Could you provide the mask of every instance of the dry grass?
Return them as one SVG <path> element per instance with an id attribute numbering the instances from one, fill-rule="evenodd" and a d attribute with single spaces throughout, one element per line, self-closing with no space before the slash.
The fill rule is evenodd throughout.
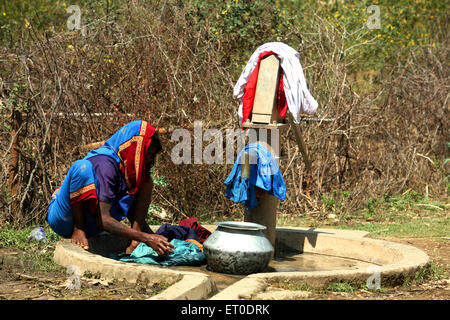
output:
<path id="1" fill-rule="evenodd" d="M 52 192 L 61 183 L 72 162 L 85 154 L 78 146 L 106 139 L 126 122 L 137 119 L 144 119 L 160 129 L 192 128 L 194 120 L 203 120 L 203 128 L 238 128 L 237 105 L 232 96 L 232 89 L 236 80 L 236 71 L 229 67 L 221 42 L 210 36 L 208 23 L 195 27 L 183 9 L 168 2 L 163 15 L 160 10 L 141 9 L 140 4 L 131 4 L 123 9 L 120 16 L 92 18 L 84 38 L 79 32 L 35 32 L 32 23 L 15 47 L 0 51 L 0 58 L 4 63 L 0 78 L 1 125 L 0 150 L 0 219 L 11 221 L 19 225 L 44 219 Z M 341 203 L 347 213 L 365 204 L 369 197 L 395 194 L 411 189 L 434 196 L 446 193 L 444 159 L 448 157 L 449 125 L 446 115 L 448 111 L 448 46 L 424 48 L 422 52 L 411 51 L 409 55 L 395 57 L 380 70 L 354 72 L 356 61 L 343 55 L 344 41 L 349 35 L 329 26 L 323 19 L 315 15 L 311 24 L 315 32 L 304 34 L 294 26 L 285 41 L 303 53 L 313 51 L 314 55 L 302 55 L 302 62 L 312 94 L 319 102 L 318 117 L 336 119 L 330 123 L 313 122 L 302 124 L 312 160 L 312 175 L 306 174 L 291 132 L 282 147 L 291 160 L 281 165 L 289 196 L 280 209 L 285 214 L 322 214 L 326 209 L 321 197 L 334 191 L 348 193 Z M 232 215 L 244 209 L 225 198 L 223 183 L 231 167 L 225 165 L 174 165 L 170 160 L 170 150 L 175 144 L 168 133 L 162 137 L 165 150 L 157 165 L 156 176 L 166 176 L 170 185 L 156 188 L 155 201 L 179 218 L 201 215 L 206 211 L 210 214 Z M 17 150 L 17 174 L 10 182 L 11 150 Z M 14 118 L 18 121 L 17 143 L 12 143 L 11 131 Z M 244 63 L 255 48 L 248 46 L 242 59 Z M 11 185 L 19 189 L 12 193 Z"/>

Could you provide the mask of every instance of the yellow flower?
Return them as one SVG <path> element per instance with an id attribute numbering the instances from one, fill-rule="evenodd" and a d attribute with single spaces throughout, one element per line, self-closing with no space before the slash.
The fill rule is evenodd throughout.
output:
<path id="1" fill-rule="evenodd" d="M 228 12 L 227 11 L 225 8 L 224 10 L 222 10 L 221 14 L 224 15 Z"/>
<path id="2" fill-rule="evenodd" d="M 379 34 L 377 36 L 378 38 L 382 38 L 380 37 L 383 35 Z"/>
<path id="3" fill-rule="evenodd" d="M 412 39 L 410 43 L 412 44 L 410 45 L 415 45 L 415 41 L 413 40 Z"/>
<path id="4" fill-rule="evenodd" d="M 25 23 L 25 27 L 28 28 L 30 27 L 30 24 L 27 19 L 24 19 Z"/>
<path id="5" fill-rule="evenodd" d="M 73 51 L 74 49 L 74 47 L 73 46 L 69 44 L 67 47 L 69 50 Z"/>
<path id="6" fill-rule="evenodd" d="M 3 12 L 3 16 L 6 16 L 6 12 Z"/>
<path id="7" fill-rule="evenodd" d="M 432 47 L 435 47 L 435 42 L 433 42 L 432 45 Z"/>
<path id="8" fill-rule="evenodd" d="M 390 43 L 394 43 L 394 39 L 393 41 L 391 38 Z"/>

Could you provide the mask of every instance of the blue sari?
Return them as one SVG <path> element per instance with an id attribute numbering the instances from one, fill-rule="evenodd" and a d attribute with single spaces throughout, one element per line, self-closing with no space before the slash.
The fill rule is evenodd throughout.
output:
<path id="1" fill-rule="evenodd" d="M 134 200 L 136 194 L 145 182 L 149 181 L 149 177 L 145 171 L 145 157 L 148 152 L 155 128 L 144 121 L 132 121 L 120 129 L 98 149 L 90 151 L 84 159 L 75 161 L 69 170 L 61 186 L 55 192 L 49 205 L 47 219 L 50 226 L 56 233 L 67 238 L 72 236 L 74 226 L 72 206 L 80 202 L 88 201 L 84 215 L 84 219 L 87 237 L 95 236 L 102 231 L 97 225 L 95 214 L 98 208 L 97 193 L 99 183 L 92 165 L 88 159 L 98 155 L 105 155 L 115 160 L 118 164 L 128 187 L 127 195 L 113 202 L 110 215 L 119 222 L 126 218 Z"/>

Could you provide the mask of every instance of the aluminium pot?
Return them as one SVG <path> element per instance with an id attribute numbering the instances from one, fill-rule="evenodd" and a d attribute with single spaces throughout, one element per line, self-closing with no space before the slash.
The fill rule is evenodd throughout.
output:
<path id="1" fill-rule="evenodd" d="M 269 240 L 267 239 L 262 231 L 266 229 L 264 225 L 248 222 L 219 222 L 217 228 L 208 238 L 203 244 L 204 252 L 209 266 L 213 271 L 222 273 L 244 275 L 254 273 L 263 272 L 267 267 L 273 255 L 274 249 Z"/>

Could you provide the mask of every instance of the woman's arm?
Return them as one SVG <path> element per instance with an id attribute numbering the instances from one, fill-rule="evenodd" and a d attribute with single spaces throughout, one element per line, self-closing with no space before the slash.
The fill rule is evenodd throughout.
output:
<path id="1" fill-rule="evenodd" d="M 100 215 L 100 219 L 101 227 L 106 231 L 120 237 L 145 243 L 154 249 L 157 253 L 161 255 L 172 251 L 173 245 L 168 242 L 167 238 L 160 235 L 150 234 L 133 229 L 126 226 L 112 217 L 111 218 L 110 211 L 112 207 L 112 203 L 108 203 L 100 201 L 99 204 Z"/>

